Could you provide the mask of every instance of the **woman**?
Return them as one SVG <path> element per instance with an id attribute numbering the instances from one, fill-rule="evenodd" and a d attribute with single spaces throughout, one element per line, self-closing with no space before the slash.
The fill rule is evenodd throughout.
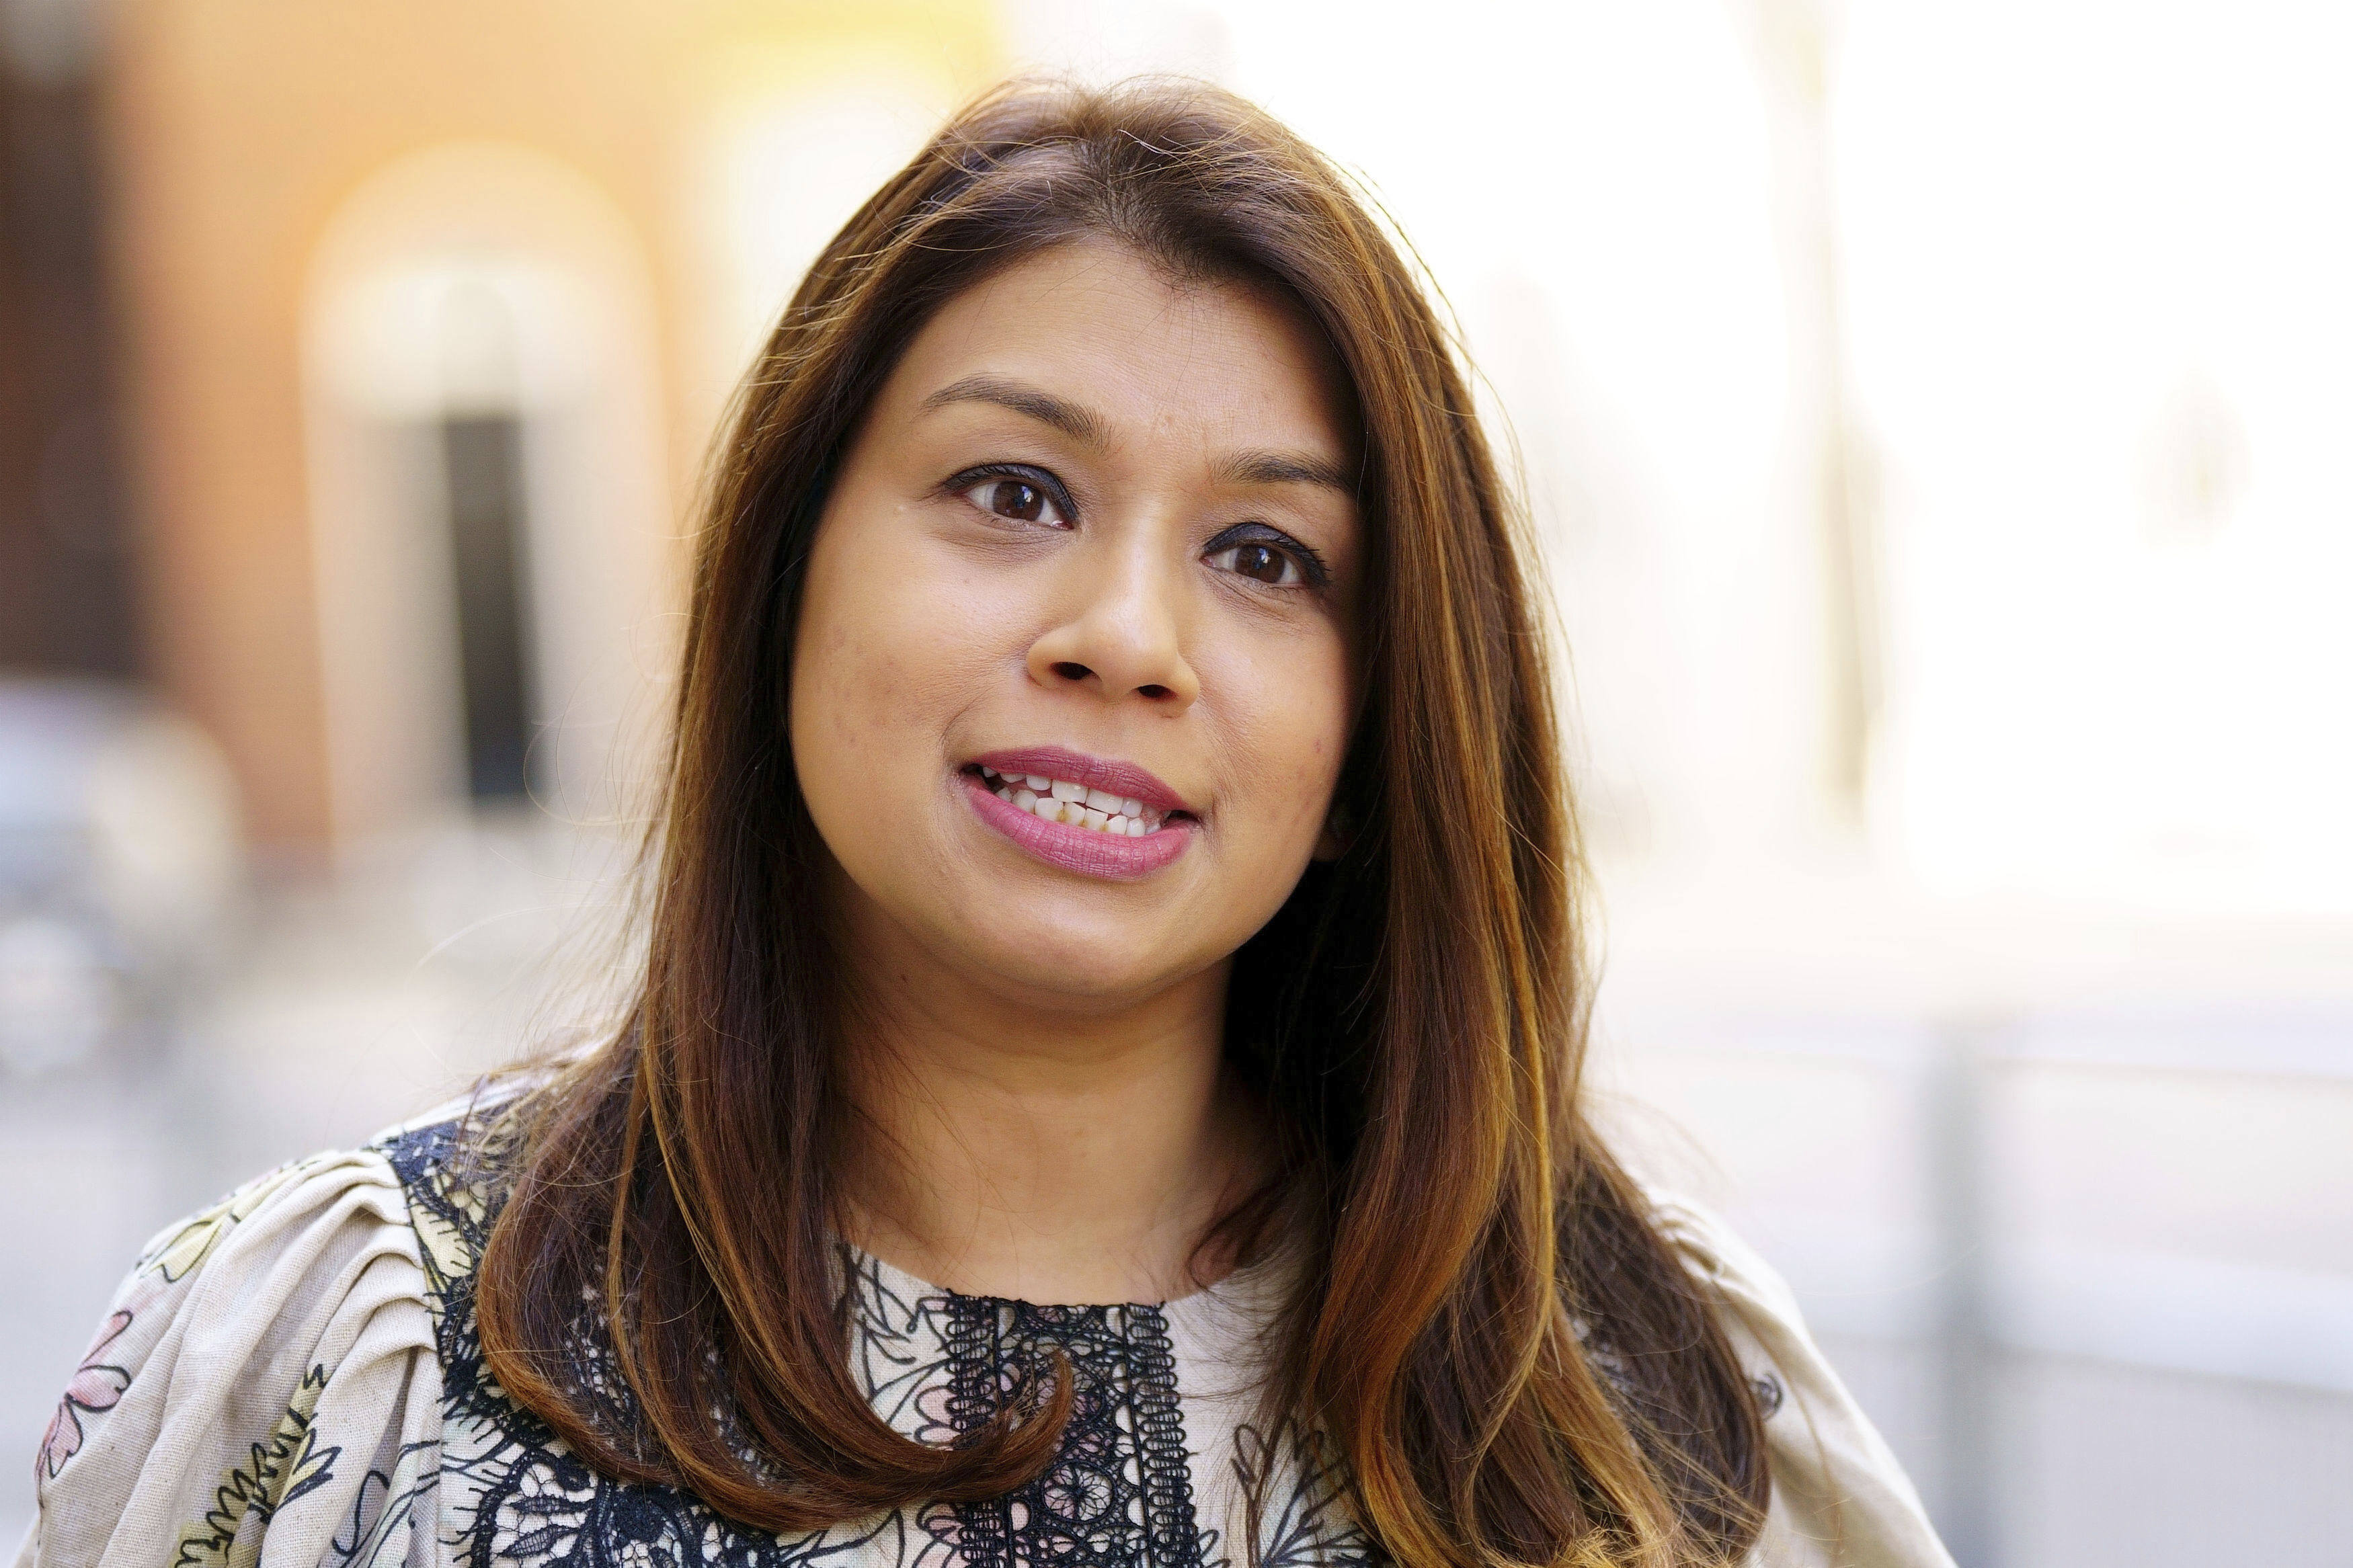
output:
<path id="1" fill-rule="evenodd" d="M 626 1024 L 597 1049 L 529 1070 L 370 1147 L 279 1171 L 164 1239 L 138 1266 L 41 1455 L 42 1515 L 22 1563 L 967 1564 L 1945 1563 L 1905 1480 L 1811 1346 L 1772 1275 L 1709 1220 L 1633 1184 L 1595 1136 L 1581 1104 L 1576 858 L 1537 616 L 1511 508 L 1445 333 L 1383 232 L 1325 163 L 1262 115 L 1208 88 L 1008 89 L 968 110 L 868 203 L 813 266 L 743 391 L 701 539 L 641 977 Z"/>

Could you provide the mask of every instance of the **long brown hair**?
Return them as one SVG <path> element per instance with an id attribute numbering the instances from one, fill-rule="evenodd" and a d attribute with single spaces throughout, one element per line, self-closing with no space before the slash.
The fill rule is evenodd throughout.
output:
<path id="1" fill-rule="evenodd" d="M 1355 385 L 1366 456 L 1367 700 L 1335 803 L 1350 840 L 1236 956 L 1227 1049 L 1284 1129 L 1279 1227 L 1304 1261 L 1271 1341 L 1270 1408 L 1343 1458 L 1360 1523 L 1405 1564 L 1720 1563 L 1738 1557 L 1757 1532 L 1767 1485 L 1759 1414 L 1706 1294 L 1658 1235 L 1641 1194 L 1597 1139 L 1579 1101 L 1588 981 L 1578 947 L 1579 864 L 1522 521 L 1497 470 L 1450 336 L 1375 216 L 1324 159 L 1261 111 L 1203 85 L 1147 81 L 1100 92 L 1057 85 L 1001 89 L 964 111 L 863 206 L 811 267 L 745 384 L 715 471 L 694 574 L 666 804 L 654 830 L 646 967 L 625 1027 L 527 1102 L 522 1156 L 477 1278 L 480 1333 L 492 1375 L 596 1467 L 622 1479 L 681 1485 L 746 1524 L 798 1531 L 914 1502 L 991 1498 L 1035 1475 L 1052 1455 L 1069 1392 L 1009 1408 L 971 1442 L 931 1447 L 897 1435 L 868 1406 L 849 1373 L 838 1245 L 849 1112 L 824 922 L 806 918 L 826 855 L 797 785 L 786 707 L 797 591 L 828 486 L 857 424 L 913 334 L 942 303 L 994 270 L 1082 237 L 1124 244 L 1186 281 L 1245 276 L 1287 291 L 1319 326 Z M 627 1381 L 627 1408 L 580 1375 L 582 1302 L 602 1320 L 595 1357 Z"/>

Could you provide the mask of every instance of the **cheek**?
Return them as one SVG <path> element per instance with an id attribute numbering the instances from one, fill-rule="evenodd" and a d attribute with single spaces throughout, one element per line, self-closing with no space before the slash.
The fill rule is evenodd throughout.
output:
<path id="1" fill-rule="evenodd" d="M 1345 752 L 1349 715 L 1348 661 L 1336 636 L 1279 639 L 1226 671 L 1229 683 L 1232 766 L 1256 798 L 1250 818 L 1264 825 L 1269 837 L 1262 852 L 1281 865 L 1305 858 L 1322 828 Z"/>
<path id="2" fill-rule="evenodd" d="M 971 593 L 903 528 L 872 526 L 855 517 L 829 519 L 811 560 L 797 645 L 793 686 L 794 742 L 814 753 L 801 757 L 805 788 L 823 789 L 810 775 L 811 763 L 855 770 L 857 789 L 870 796 L 924 786 L 935 772 L 945 721 L 974 689 L 975 679 L 992 657 Z"/>
<path id="3" fill-rule="evenodd" d="M 887 636 L 878 637 L 873 616 L 878 609 L 855 576 L 839 573 L 823 551 L 812 563 L 797 640 L 792 687 L 793 739 L 806 789 L 817 794 L 822 788 L 813 773 L 825 775 L 842 766 L 861 764 L 875 741 L 873 727 L 883 710 L 871 694 L 895 683 L 898 674 Z"/>

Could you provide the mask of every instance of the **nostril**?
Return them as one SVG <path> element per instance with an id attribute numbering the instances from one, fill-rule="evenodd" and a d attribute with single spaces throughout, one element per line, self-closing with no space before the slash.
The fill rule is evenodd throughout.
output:
<path id="1" fill-rule="evenodd" d="M 1170 695 L 1168 688 L 1155 684 L 1145 684 L 1137 689 L 1140 694 L 1149 699 L 1156 700 Z"/>
<path id="2" fill-rule="evenodd" d="M 1055 673 L 1069 680 L 1082 681 L 1092 673 L 1089 668 L 1074 661 L 1060 661 L 1051 666 Z"/>

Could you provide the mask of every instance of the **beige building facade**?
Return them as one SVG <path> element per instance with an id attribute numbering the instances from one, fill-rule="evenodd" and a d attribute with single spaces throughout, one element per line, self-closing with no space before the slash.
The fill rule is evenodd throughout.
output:
<path id="1" fill-rule="evenodd" d="M 301 861 L 475 804 L 526 795 L 575 818 L 617 810 L 638 742 L 658 727 L 659 690 L 698 471 L 728 390 L 808 257 L 885 168 L 1001 68 L 994 13 L 978 0 L 782 5 L 707 0 L 301 5 L 286 0 L 142 0 L 118 14 L 100 68 L 125 355 L 123 419 L 140 517 L 141 610 L 155 682 L 218 741 L 237 779 L 253 842 Z"/>

